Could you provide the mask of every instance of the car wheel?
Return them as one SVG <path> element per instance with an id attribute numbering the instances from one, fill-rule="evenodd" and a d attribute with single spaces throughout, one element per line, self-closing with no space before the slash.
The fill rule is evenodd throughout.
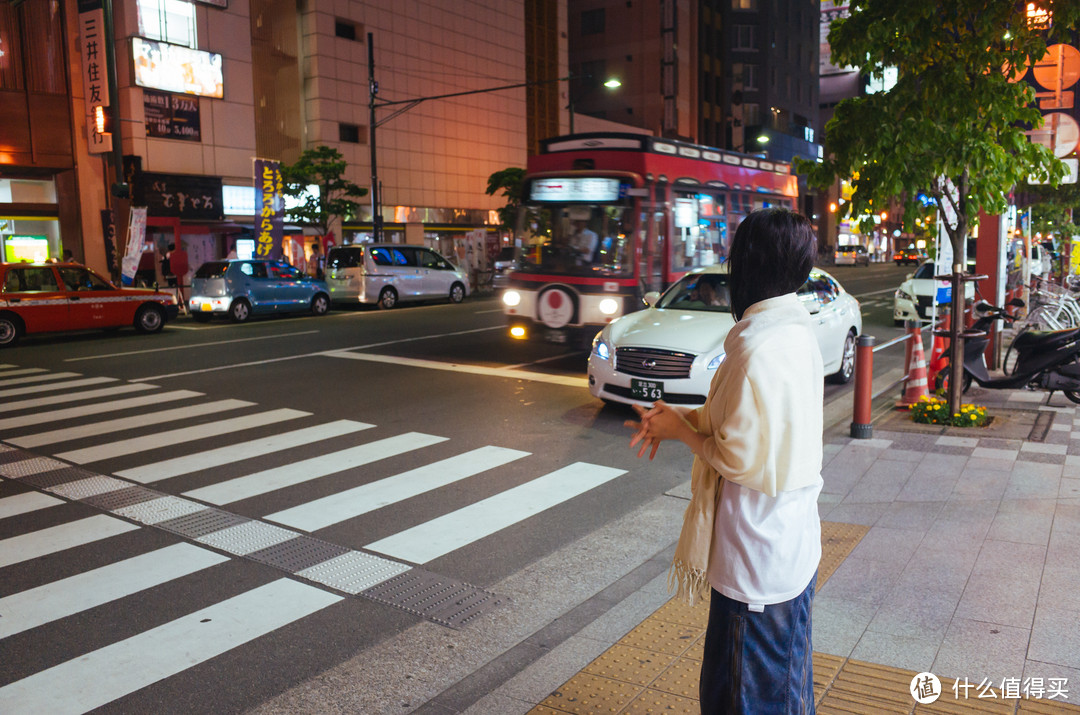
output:
<path id="1" fill-rule="evenodd" d="M 210 321 L 212 317 L 210 314 L 204 313 L 193 313 L 192 317 L 195 322 L 206 323 Z"/>
<path id="2" fill-rule="evenodd" d="M 449 295 L 449 299 L 451 303 L 461 303 L 464 297 L 464 287 L 461 283 L 455 282 L 451 287 Z"/>
<path id="3" fill-rule="evenodd" d="M 313 297 L 311 304 L 311 311 L 314 315 L 319 316 L 325 315 L 329 311 L 330 307 L 329 298 L 324 294 L 320 293 Z"/>
<path id="4" fill-rule="evenodd" d="M 251 312 L 251 307 L 247 300 L 242 298 L 237 298 L 232 301 L 229 310 L 229 317 L 234 322 L 240 323 L 245 322 L 250 318 Z"/>
<path id="5" fill-rule="evenodd" d="M 0 347 L 7 347 L 15 345 L 21 336 L 23 331 L 23 326 L 20 319 L 12 314 L 0 314 Z"/>
<path id="6" fill-rule="evenodd" d="M 842 358 L 839 370 L 829 377 L 834 384 L 847 384 L 851 379 L 855 371 L 856 337 L 854 331 L 849 331 L 844 341 Z"/>
<path id="7" fill-rule="evenodd" d="M 159 306 L 148 304 L 140 307 L 136 314 L 134 321 L 134 326 L 140 333 L 156 333 L 161 331 L 164 326 L 166 319 L 165 313 Z"/>
<path id="8" fill-rule="evenodd" d="M 396 304 L 398 295 L 392 287 L 385 287 L 380 293 L 377 304 L 380 309 L 392 309 Z"/>

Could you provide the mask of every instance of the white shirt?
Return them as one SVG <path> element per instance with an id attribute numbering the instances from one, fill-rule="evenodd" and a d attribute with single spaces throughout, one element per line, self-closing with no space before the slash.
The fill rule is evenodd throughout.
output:
<path id="1" fill-rule="evenodd" d="M 780 603 L 801 594 L 817 569 L 821 553 L 817 498 L 822 486 L 823 369 L 819 346 L 812 330 L 809 314 L 793 293 L 752 304 L 724 341 L 727 357 L 714 378 L 707 401 L 699 413 L 699 429 L 714 436 L 704 444 L 704 459 L 695 463 L 695 469 L 713 469 L 724 479 L 718 499 L 708 574 L 710 585 L 725 596 L 754 606 Z"/>

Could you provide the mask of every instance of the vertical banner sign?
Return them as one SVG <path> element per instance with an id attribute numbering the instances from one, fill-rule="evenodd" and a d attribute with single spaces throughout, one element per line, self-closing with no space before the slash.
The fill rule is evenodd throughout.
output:
<path id="1" fill-rule="evenodd" d="M 108 85 L 108 68 L 106 60 L 106 38 L 104 32 L 104 16 L 102 0 L 79 0 L 80 49 L 83 71 L 83 85 L 89 146 L 89 153 L 96 154 L 106 153 L 112 150 L 112 135 L 98 133 L 95 115 L 98 107 L 106 108 L 111 104 Z"/>
<path id="2" fill-rule="evenodd" d="M 257 257 L 279 259 L 282 254 L 282 248 L 284 217 L 284 203 L 282 195 L 282 180 L 279 162 L 261 159 L 254 159 L 254 182 L 259 199 L 255 224 L 257 225 L 255 254 Z"/>
<path id="3" fill-rule="evenodd" d="M 145 240 L 147 211 L 146 207 L 131 207 L 127 241 L 124 257 L 121 262 L 122 268 L 122 285 L 133 285 L 136 273 L 141 256 L 143 244 Z"/>

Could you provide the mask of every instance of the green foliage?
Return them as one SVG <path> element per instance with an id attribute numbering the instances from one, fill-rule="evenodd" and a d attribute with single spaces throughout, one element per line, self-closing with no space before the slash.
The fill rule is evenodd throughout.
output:
<path id="1" fill-rule="evenodd" d="M 489 176 L 486 191 L 486 195 L 495 195 L 498 191 L 502 190 L 501 196 L 505 197 L 507 202 L 505 206 L 498 209 L 500 228 L 513 230 L 516 221 L 517 213 L 523 199 L 523 181 L 525 173 L 524 168 L 510 167 L 493 173 Z"/>
<path id="2" fill-rule="evenodd" d="M 1080 233 L 1080 227 L 1074 222 L 1080 219 L 1080 184 L 1064 184 L 1056 188 L 1045 186 L 1030 186 L 1025 189 L 1025 195 L 1031 203 L 1032 213 L 1032 230 L 1057 239 L 1055 243 Z"/>
<path id="3" fill-rule="evenodd" d="M 923 396 L 909 408 L 912 419 L 915 423 L 947 425 L 961 427 L 981 427 L 987 425 L 992 420 L 985 407 L 973 405 L 962 405 L 957 412 L 950 415 L 947 403 L 939 399 Z"/>
<path id="4" fill-rule="evenodd" d="M 295 164 L 281 166 L 284 194 L 297 199 L 304 198 L 304 202 L 287 212 L 287 220 L 317 226 L 325 236 L 328 231 L 329 223 L 334 216 L 346 220 L 357 214 L 358 205 L 354 200 L 367 195 L 367 190 L 356 185 L 343 176 L 348 165 L 340 152 L 326 145 L 321 145 L 304 151 Z M 306 186 L 319 185 L 319 196 L 305 195 Z"/>

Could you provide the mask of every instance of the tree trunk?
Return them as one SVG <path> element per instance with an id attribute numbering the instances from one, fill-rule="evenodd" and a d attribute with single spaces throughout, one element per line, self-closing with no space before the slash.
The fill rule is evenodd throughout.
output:
<path id="1" fill-rule="evenodd" d="M 964 306 L 965 302 L 965 289 L 963 274 L 965 269 L 963 255 L 969 225 L 967 196 L 968 188 L 968 174 L 966 169 L 962 174 L 957 186 L 956 230 L 949 236 L 953 251 L 951 283 L 952 288 L 951 303 L 949 375 L 947 401 L 950 419 L 961 410 L 962 403 L 963 365 L 963 334 L 965 326 Z"/>

